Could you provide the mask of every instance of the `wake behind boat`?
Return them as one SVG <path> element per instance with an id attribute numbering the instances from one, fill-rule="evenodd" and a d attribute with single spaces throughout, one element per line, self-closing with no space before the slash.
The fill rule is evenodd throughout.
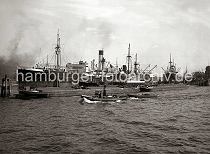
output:
<path id="1" fill-rule="evenodd" d="M 148 93 L 138 93 L 134 94 L 128 94 L 128 97 L 137 98 L 157 98 L 158 96 L 159 95 Z"/>
<path id="2" fill-rule="evenodd" d="M 83 98 L 84 102 L 91 104 L 102 102 L 119 102 L 125 100 L 129 99 L 128 98 L 128 97 L 124 95 L 120 96 L 115 95 L 111 95 L 103 97 L 94 96 L 82 95 L 81 97 Z"/>

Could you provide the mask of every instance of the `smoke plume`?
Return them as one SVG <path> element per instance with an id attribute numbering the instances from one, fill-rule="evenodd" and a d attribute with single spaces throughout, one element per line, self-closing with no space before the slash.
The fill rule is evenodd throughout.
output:
<path id="1" fill-rule="evenodd" d="M 5 49 L 4 53 L 5 52 L 9 54 L 6 56 L 0 56 L 0 75 L 1 79 L 6 73 L 10 78 L 15 78 L 16 68 L 24 65 L 25 66 L 29 65 L 29 66 L 34 64 L 34 57 L 33 53 L 19 53 L 19 46 L 21 41 L 23 37 L 23 31 L 21 30 L 16 34 L 15 38 L 10 41 L 9 46 Z"/>

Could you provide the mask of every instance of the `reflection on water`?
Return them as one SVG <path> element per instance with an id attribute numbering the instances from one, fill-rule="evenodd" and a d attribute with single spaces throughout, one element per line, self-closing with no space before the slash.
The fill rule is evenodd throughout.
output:
<path id="1" fill-rule="evenodd" d="M 156 92 L 160 97 L 156 99 L 150 99 L 130 100 L 122 103 L 102 104 L 88 104 L 82 105 L 78 103 L 79 97 L 52 98 L 36 100 L 21 100 L 9 99 L 11 100 L 0 99 L 0 153 L 12 153 L 16 152 L 23 153 L 35 152 L 40 153 L 46 152 L 89 153 L 150 153 L 158 152 L 165 153 L 194 153 L 201 152 L 206 153 L 210 152 L 210 120 L 210 87 L 190 87 L 186 89 L 175 89 L 166 91 L 164 90 Z"/>

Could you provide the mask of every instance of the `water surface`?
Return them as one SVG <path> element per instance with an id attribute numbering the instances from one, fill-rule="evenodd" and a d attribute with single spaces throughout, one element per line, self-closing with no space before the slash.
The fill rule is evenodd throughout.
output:
<path id="1" fill-rule="evenodd" d="M 149 99 L 131 100 L 119 103 L 101 104 L 87 104 L 81 105 L 78 101 L 80 97 L 57 97 L 46 99 L 28 100 L 4 99 L 0 99 L 0 153 L 84 153 L 199 153 L 210 153 L 210 87 L 188 87 L 190 88 L 166 90 L 155 92 L 160 96 L 156 99 Z"/>

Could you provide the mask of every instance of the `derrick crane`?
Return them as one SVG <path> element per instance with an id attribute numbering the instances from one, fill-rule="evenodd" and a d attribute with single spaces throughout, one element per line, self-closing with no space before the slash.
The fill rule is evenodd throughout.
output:
<path id="1" fill-rule="evenodd" d="M 151 69 L 150 68 L 149 73 L 157 67 L 157 65 L 156 65 Z"/>

